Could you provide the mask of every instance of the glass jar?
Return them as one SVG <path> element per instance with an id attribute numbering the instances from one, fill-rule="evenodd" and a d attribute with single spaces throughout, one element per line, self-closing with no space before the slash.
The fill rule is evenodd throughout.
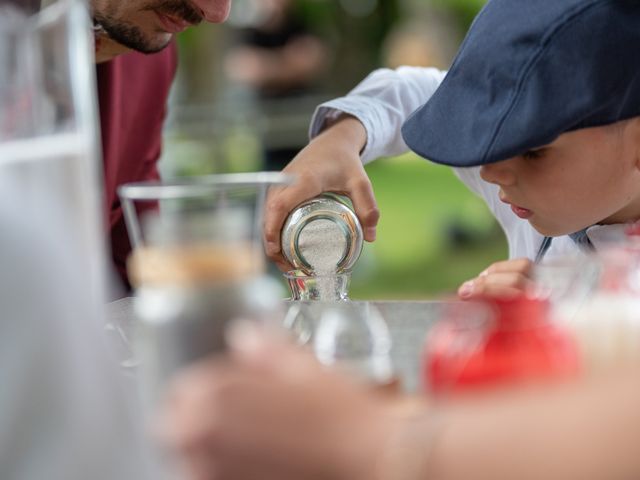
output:
<path id="1" fill-rule="evenodd" d="M 352 270 L 362 251 L 364 237 L 362 227 L 347 198 L 333 194 L 327 193 L 303 203 L 293 210 L 285 222 L 282 230 L 281 241 L 283 255 L 292 266 L 308 275 L 324 275 L 347 272 Z"/>
<path id="2" fill-rule="evenodd" d="M 394 382 L 391 354 L 392 341 L 390 333 L 386 323 L 377 309 L 367 302 L 345 302 L 328 305 L 323 309 L 313 340 L 314 353 L 320 362 L 325 365 L 335 367 L 361 381 L 377 386 L 389 385 Z"/>

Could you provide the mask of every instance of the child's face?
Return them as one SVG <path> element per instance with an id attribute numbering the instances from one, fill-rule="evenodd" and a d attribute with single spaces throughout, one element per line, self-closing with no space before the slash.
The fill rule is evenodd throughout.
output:
<path id="1" fill-rule="evenodd" d="M 499 186 L 501 200 L 511 205 L 515 215 L 529 221 L 533 227 L 543 235 L 556 236 L 572 233 L 595 224 L 621 223 L 640 219 L 640 117 L 608 126 L 584 129 L 564 134 L 550 145 L 504 161 L 482 167 L 480 173 L 484 180 Z"/>

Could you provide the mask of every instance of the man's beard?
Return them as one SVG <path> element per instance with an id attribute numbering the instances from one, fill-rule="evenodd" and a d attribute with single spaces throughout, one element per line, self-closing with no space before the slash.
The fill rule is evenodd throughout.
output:
<path id="1" fill-rule="evenodd" d="M 94 14 L 94 20 L 96 24 L 103 28 L 110 38 L 120 44 L 130 49 L 143 53 L 149 54 L 156 53 L 164 49 L 168 45 L 169 41 L 162 44 L 155 42 L 147 37 L 140 27 L 131 24 L 102 14 L 96 11 Z M 162 13 L 184 20 L 189 23 L 194 25 L 202 22 L 203 18 L 202 14 L 191 6 L 191 5 L 183 0 L 162 0 L 146 6 L 141 10 Z"/>

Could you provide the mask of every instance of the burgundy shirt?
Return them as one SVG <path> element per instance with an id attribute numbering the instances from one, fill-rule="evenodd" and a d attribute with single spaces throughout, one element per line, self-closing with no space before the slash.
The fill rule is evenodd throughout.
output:
<path id="1" fill-rule="evenodd" d="M 158 179 L 157 163 L 161 153 L 163 124 L 165 117 L 167 100 L 177 67 L 177 54 L 175 44 L 156 54 L 146 55 L 138 53 L 129 53 L 97 66 L 97 77 L 104 164 L 105 212 L 109 230 L 113 261 L 127 288 L 130 288 L 126 275 L 126 261 L 131 249 L 117 192 L 119 186 L 126 183 Z"/>

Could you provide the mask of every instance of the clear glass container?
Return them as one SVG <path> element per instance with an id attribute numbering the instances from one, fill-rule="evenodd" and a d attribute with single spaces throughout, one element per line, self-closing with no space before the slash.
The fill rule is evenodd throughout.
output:
<path id="1" fill-rule="evenodd" d="M 310 276 L 301 271 L 289 271 L 284 276 L 291 291 L 291 299 L 302 301 L 345 301 L 349 299 L 348 295 L 351 276 L 350 273 L 344 273 L 332 275 L 318 275 Z"/>
<path id="2" fill-rule="evenodd" d="M 283 326 L 289 333 L 292 339 L 299 345 L 306 345 L 310 344 L 313 338 L 319 315 L 318 309 L 308 302 L 296 301 L 288 302 L 288 307 L 283 322 Z"/>
<path id="3" fill-rule="evenodd" d="M 288 309 L 284 319 L 283 325 L 291 334 L 293 338 L 298 344 L 307 345 L 312 341 L 319 318 L 325 303 L 348 301 L 348 292 L 350 281 L 350 273 L 345 273 L 333 275 L 307 276 L 303 271 L 291 271 L 284 274 L 291 292 L 291 296 Z"/>
<path id="4" fill-rule="evenodd" d="M 313 338 L 313 347 L 315 355 L 321 363 L 338 368 L 359 380 L 375 385 L 389 385 L 393 380 L 393 370 L 391 358 L 392 341 L 388 327 L 378 310 L 369 303 L 361 302 L 345 302 L 326 305 L 321 314 L 318 325 Z"/>

